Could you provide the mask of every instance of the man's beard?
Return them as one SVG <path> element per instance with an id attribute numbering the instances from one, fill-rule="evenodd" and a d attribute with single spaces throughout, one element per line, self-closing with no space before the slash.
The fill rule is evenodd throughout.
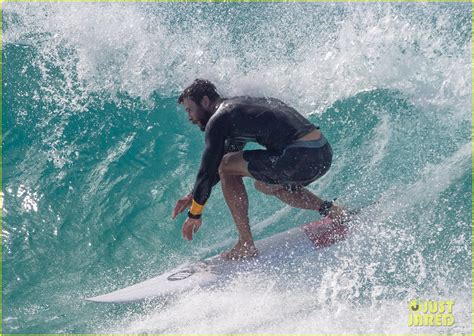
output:
<path id="1" fill-rule="evenodd" d="M 210 118 L 205 118 L 207 119 L 200 119 L 199 122 L 198 126 L 199 126 L 201 131 L 204 132 L 205 132 L 205 129 Z"/>

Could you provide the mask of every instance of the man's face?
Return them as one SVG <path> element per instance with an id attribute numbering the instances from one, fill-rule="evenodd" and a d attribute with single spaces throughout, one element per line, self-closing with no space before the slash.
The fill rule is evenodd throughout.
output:
<path id="1" fill-rule="evenodd" d="M 204 131 L 210 116 L 210 113 L 204 109 L 205 108 L 197 104 L 192 100 L 188 98 L 184 98 L 182 104 L 184 108 L 188 115 L 188 119 L 194 124 L 199 126 L 202 132 Z"/>

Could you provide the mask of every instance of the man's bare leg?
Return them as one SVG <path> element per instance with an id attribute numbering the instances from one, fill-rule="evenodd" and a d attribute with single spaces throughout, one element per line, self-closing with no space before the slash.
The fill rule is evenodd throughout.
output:
<path id="1" fill-rule="evenodd" d="M 241 152 L 237 152 L 225 156 L 219 170 L 224 197 L 229 208 L 239 233 L 239 241 L 231 250 L 221 255 L 227 259 L 238 259 L 248 257 L 255 256 L 257 252 L 254 243 L 249 224 L 248 210 L 249 206 L 248 197 L 243 180 L 243 176 L 248 176 L 246 165 Z"/>
<path id="2" fill-rule="evenodd" d="M 244 176 L 251 176 L 247 168 L 247 163 L 243 158 L 243 152 L 235 152 L 225 155 L 219 168 L 219 173 L 224 197 L 232 215 L 239 233 L 239 241 L 231 250 L 223 254 L 223 257 L 227 259 L 238 259 L 256 255 L 256 251 L 249 225 L 248 210 L 249 205 L 247 193 L 242 178 Z M 289 192 L 282 185 L 269 185 L 262 182 L 256 181 L 255 185 L 258 189 L 266 194 L 273 195 L 277 197 L 284 202 L 294 207 L 313 210 L 319 210 L 323 201 L 307 189 L 303 188 L 293 193 Z M 333 212 L 333 218 L 336 218 L 337 213 L 343 210 L 339 207 L 333 206 L 330 211 L 330 216 Z"/>
<path id="3" fill-rule="evenodd" d="M 319 210 L 323 202 L 323 200 L 305 188 L 302 188 L 294 192 L 290 192 L 283 188 L 279 189 L 274 195 L 287 204 L 293 207 L 304 209 L 313 210 Z"/>
<path id="4" fill-rule="evenodd" d="M 268 195 L 273 195 L 275 196 L 285 203 L 293 207 L 304 209 L 313 210 L 318 211 L 324 201 L 304 187 L 293 192 L 288 191 L 287 189 L 280 185 L 270 185 L 259 181 L 255 181 L 255 186 L 258 190 Z M 341 219 L 344 215 L 344 210 L 341 206 L 333 205 L 329 212 L 329 216 L 335 219 Z"/>
<path id="5" fill-rule="evenodd" d="M 247 193 L 241 176 L 224 176 L 221 181 L 224 197 L 232 215 L 239 233 L 239 241 L 231 250 L 223 254 L 222 256 L 227 259 L 237 259 L 254 256 L 256 255 L 256 250 L 251 232 L 249 223 L 248 210 L 249 205 Z"/>

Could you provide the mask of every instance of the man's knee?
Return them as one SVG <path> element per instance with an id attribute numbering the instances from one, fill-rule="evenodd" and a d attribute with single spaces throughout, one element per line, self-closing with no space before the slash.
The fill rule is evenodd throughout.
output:
<path id="1" fill-rule="evenodd" d="M 241 166 L 240 161 L 244 160 L 243 159 L 242 156 L 242 152 L 230 152 L 232 153 L 225 154 L 223 157 L 219 166 L 218 172 L 221 178 L 225 177 L 227 175 L 242 175 L 238 173 L 242 170 L 240 166 Z"/>
<path id="2" fill-rule="evenodd" d="M 259 181 L 255 181 L 254 185 L 257 190 L 267 195 L 274 195 L 283 189 L 284 189 L 284 187 L 280 185 L 273 185 L 269 184 Z"/>

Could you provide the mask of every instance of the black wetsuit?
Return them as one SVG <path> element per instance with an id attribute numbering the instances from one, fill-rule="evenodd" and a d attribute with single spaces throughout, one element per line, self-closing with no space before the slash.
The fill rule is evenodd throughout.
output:
<path id="1" fill-rule="evenodd" d="M 267 183 L 284 185 L 291 189 L 306 185 L 323 175 L 330 168 L 332 157 L 332 152 L 329 144 L 324 137 L 315 141 L 295 141 L 318 128 L 295 110 L 277 99 L 266 98 L 237 97 L 223 100 L 216 111 L 207 123 L 205 130 L 205 148 L 193 192 L 194 201 L 203 205 L 209 197 L 213 186 L 219 181 L 218 169 L 223 156 L 227 153 L 242 150 L 246 142 L 255 142 L 265 147 L 267 150 L 244 150 L 244 158 L 248 163 L 248 169 L 254 178 Z"/>

